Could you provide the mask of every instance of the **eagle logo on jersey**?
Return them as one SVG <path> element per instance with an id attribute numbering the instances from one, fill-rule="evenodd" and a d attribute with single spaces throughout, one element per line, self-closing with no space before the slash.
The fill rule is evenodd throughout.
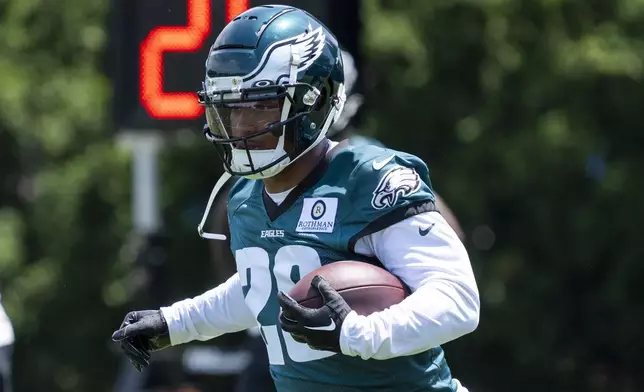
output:
<path id="1" fill-rule="evenodd" d="M 419 190 L 421 185 L 419 176 L 414 169 L 397 165 L 392 168 L 382 177 L 373 193 L 373 197 L 371 203 L 375 209 L 382 209 L 396 205 L 399 197 L 407 197 L 413 194 Z"/>
<path id="2" fill-rule="evenodd" d="M 315 29 L 309 26 L 308 32 L 273 43 L 264 53 L 257 67 L 248 74 L 242 77 L 243 81 L 251 85 L 251 87 L 262 87 L 272 85 L 278 85 L 283 82 L 288 82 L 291 62 L 291 54 L 295 53 L 299 55 L 298 73 L 305 70 L 311 66 L 318 57 L 322 54 L 326 40 L 322 27 Z"/>

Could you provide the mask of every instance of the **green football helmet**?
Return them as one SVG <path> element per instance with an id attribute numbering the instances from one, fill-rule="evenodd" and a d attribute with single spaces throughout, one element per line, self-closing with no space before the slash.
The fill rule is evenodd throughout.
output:
<path id="1" fill-rule="evenodd" d="M 206 65 L 206 75 L 202 90 L 198 92 L 200 102 L 205 108 L 207 124 L 204 130 L 207 139 L 213 143 L 228 173 L 253 179 L 273 177 L 323 140 L 334 121 L 340 117 L 345 103 L 344 71 L 340 48 L 335 37 L 320 21 L 305 11 L 289 6 L 273 5 L 252 8 L 232 20 L 221 32 L 210 50 Z M 259 142 L 270 134 L 275 145 L 268 149 Z"/>

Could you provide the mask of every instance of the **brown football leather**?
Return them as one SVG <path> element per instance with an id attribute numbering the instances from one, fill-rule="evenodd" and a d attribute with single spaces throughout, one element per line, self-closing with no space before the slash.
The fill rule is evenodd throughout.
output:
<path id="1" fill-rule="evenodd" d="M 316 288 L 311 287 L 310 282 L 315 275 L 320 275 L 326 279 L 333 288 L 339 292 L 352 309 L 362 316 L 386 309 L 393 305 L 401 302 L 406 296 L 406 289 L 399 279 L 384 269 L 367 263 L 356 261 L 342 261 L 328 264 L 317 269 L 304 277 L 290 290 L 289 295 L 301 305 L 311 308 L 318 308 L 323 306 L 323 301 Z"/>

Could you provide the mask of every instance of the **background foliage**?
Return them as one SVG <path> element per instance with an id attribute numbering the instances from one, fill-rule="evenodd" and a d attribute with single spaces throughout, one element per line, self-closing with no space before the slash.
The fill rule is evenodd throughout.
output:
<path id="1" fill-rule="evenodd" d="M 640 111 L 644 104 L 644 0 L 452 0 L 418 1 L 368 0 L 364 2 L 366 56 L 368 64 L 364 131 L 394 147 L 420 155 L 429 163 L 435 187 L 454 209 L 468 235 L 467 243 L 478 277 L 483 303 L 481 326 L 476 333 L 446 346 L 455 374 L 475 391 L 633 391 L 644 381 L 641 372 L 643 294 L 637 285 L 644 272 L 644 248 L 639 246 L 644 209 L 641 195 L 644 188 L 644 137 Z M 96 1 L 1 0 L 0 5 L 0 275 L 3 286 L 3 303 L 13 320 L 18 337 L 15 368 L 17 391 L 109 391 L 115 378 L 116 358 L 110 350 L 108 336 L 134 302 L 132 287 L 142 279 L 131 252 L 129 155 L 114 141 L 109 118 L 109 85 L 102 68 L 106 39 L 107 2 Z M 163 203 L 170 242 L 169 287 L 147 304 L 152 307 L 199 292 L 218 281 L 204 243 L 193 232 L 207 194 L 219 171 L 216 156 L 196 132 L 179 134 L 170 139 L 163 158 Z"/>

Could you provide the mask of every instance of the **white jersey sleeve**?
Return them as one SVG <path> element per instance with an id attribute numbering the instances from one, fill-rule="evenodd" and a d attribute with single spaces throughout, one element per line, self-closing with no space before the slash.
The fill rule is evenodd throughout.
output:
<path id="1" fill-rule="evenodd" d="M 479 294 L 467 252 L 457 235 L 437 211 L 419 213 L 380 231 L 362 238 L 356 243 L 355 251 L 360 254 L 377 257 L 389 271 L 403 280 L 413 292 L 400 303 L 380 312 L 363 317 L 352 311 L 344 321 L 340 340 L 342 352 L 347 355 L 360 357 L 364 359 L 384 359 L 415 354 L 450 341 L 473 331 L 478 325 L 480 304 Z"/>
<path id="2" fill-rule="evenodd" d="M 176 345 L 195 340 L 208 340 L 227 333 L 237 332 L 255 326 L 257 323 L 255 318 L 245 303 L 240 280 L 237 272 L 224 283 L 196 297 L 177 302 L 170 306 L 161 308 L 162 313 L 168 325 L 170 338 L 172 345 Z"/>

